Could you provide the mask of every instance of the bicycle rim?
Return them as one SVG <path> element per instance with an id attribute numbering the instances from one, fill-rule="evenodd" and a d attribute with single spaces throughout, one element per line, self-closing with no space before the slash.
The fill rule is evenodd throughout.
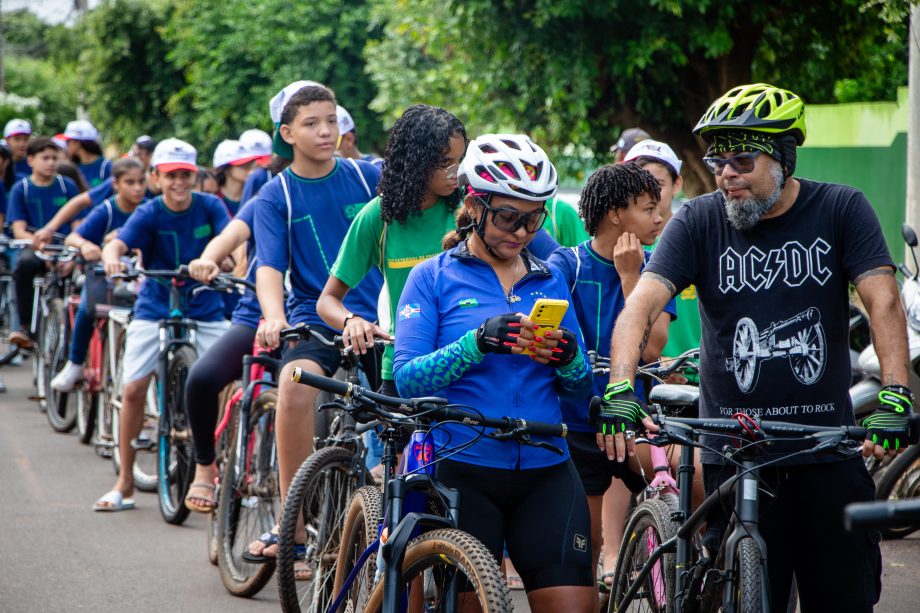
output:
<path id="1" fill-rule="evenodd" d="M 280 524 L 280 539 L 278 581 L 282 610 L 289 612 L 307 611 L 321 613 L 326 611 L 332 601 L 336 562 L 345 516 L 355 490 L 367 481 L 367 473 L 363 470 L 355 471 L 354 455 L 351 450 L 339 447 L 326 447 L 313 453 L 299 468 L 290 486 Z M 296 556 L 294 549 L 297 538 L 298 519 L 302 520 L 306 536 L 306 556 Z M 313 578 L 308 581 L 295 581 L 294 565 L 301 563 L 313 571 Z"/>
<path id="2" fill-rule="evenodd" d="M 672 610 L 675 576 L 674 553 L 664 554 L 653 563 L 650 571 L 629 602 L 624 602 L 624 597 L 648 563 L 651 555 L 660 545 L 675 534 L 677 527 L 670 519 L 670 507 L 664 500 L 650 499 L 639 504 L 630 517 L 625 530 L 612 583 L 611 603 L 610 610 L 620 612 L 664 612 Z"/>
<path id="3" fill-rule="evenodd" d="M 511 597 L 497 562 L 487 548 L 471 535 L 456 529 L 439 529 L 424 534 L 411 541 L 407 548 L 402 569 L 401 582 L 410 602 L 423 601 L 426 613 L 446 610 L 453 607 L 453 603 L 448 603 L 452 582 L 467 583 L 472 587 L 466 598 L 476 598 L 483 613 L 501 613 L 512 611 Z M 369 613 L 384 611 L 384 581 L 379 581 L 374 588 L 365 611 Z M 413 585 L 422 585 L 423 594 L 412 594 Z"/>
<path id="4" fill-rule="evenodd" d="M 377 540 L 379 528 L 383 519 L 383 503 L 381 491 L 375 486 L 363 486 L 356 491 L 346 515 L 334 579 L 333 598 L 337 597 L 350 574 L 359 562 L 361 557 L 371 544 Z M 377 553 L 370 553 L 351 584 L 347 585 L 347 592 L 338 611 L 364 611 L 373 588 L 377 567 Z"/>
<path id="5" fill-rule="evenodd" d="M 75 403 L 69 402 L 69 394 L 56 391 L 51 386 L 51 381 L 63 368 L 67 361 L 67 331 L 63 301 L 56 297 L 49 303 L 49 312 L 45 329 L 45 336 L 47 340 L 47 350 L 43 381 L 44 385 L 43 394 L 45 400 L 47 417 L 50 425 L 55 431 L 65 433 L 70 431 L 76 426 L 76 418 Z"/>

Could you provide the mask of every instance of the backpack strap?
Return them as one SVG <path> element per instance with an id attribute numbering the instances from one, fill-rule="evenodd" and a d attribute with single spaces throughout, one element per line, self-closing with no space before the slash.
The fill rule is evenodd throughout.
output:
<path id="1" fill-rule="evenodd" d="M 357 162 L 352 158 L 346 158 L 351 164 L 357 172 L 363 186 L 370 200 L 373 198 L 373 194 L 366 179 Z"/>
<path id="2" fill-rule="evenodd" d="M 105 173 L 106 169 L 110 167 L 111 163 L 109 160 L 104 160 L 100 166 L 99 173 L 99 179 L 103 181 L 106 177 Z"/>
<path id="3" fill-rule="evenodd" d="M 58 174 L 56 177 L 58 181 L 60 187 L 63 194 L 66 195 L 66 185 L 62 176 L 63 175 Z"/>
<path id="4" fill-rule="evenodd" d="M 386 239 L 388 228 L 388 222 L 384 221 L 383 228 L 381 234 L 378 240 L 378 258 L 379 266 L 382 273 L 385 269 L 385 247 Z"/>
<path id="5" fill-rule="evenodd" d="M 21 181 L 22 181 L 23 188 L 25 200 L 26 200 L 26 204 L 28 203 L 29 191 L 29 179 L 24 177 Z"/>
<path id="6" fill-rule="evenodd" d="M 113 204 L 111 198 L 107 198 L 103 203 L 107 209 L 108 220 L 105 231 L 103 234 L 103 238 L 108 235 L 111 229 L 113 222 Z"/>
<path id="7" fill-rule="evenodd" d="M 282 187 L 286 203 L 287 213 L 287 224 L 289 247 L 289 260 L 288 271 L 290 271 L 292 264 L 292 201 L 285 177 L 283 172 L 279 174 Z"/>
<path id="8" fill-rule="evenodd" d="M 575 247 L 570 247 L 571 250 L 575 257 L 576 261 L 575 277 L 572 284 L 570 288 L 570 293 L 574 296 L 577 283 L 580 273 L 581 262 L 577 246 Z"/>

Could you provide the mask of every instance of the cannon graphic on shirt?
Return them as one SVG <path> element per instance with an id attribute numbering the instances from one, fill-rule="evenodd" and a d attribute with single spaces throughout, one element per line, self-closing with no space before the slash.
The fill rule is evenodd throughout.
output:
<path id="1" fill-rule="evenodd" d="M 812 385 L 820 379 L 824 372 L 826 361 L 826 338 L 820 319 L 820 312 L 813 306 L 786 320 L 772 323 L 760 333 L 752 318 L 744 317 L 737 322 L 733 341 L 733 357 L 726 360 L 726 371 L 733 372 L 739 388 L 743 393 L 750 393 L 756 386 L 762 361 L 778 358 L 786 358 L 796 379 L 806 385 Z"/>

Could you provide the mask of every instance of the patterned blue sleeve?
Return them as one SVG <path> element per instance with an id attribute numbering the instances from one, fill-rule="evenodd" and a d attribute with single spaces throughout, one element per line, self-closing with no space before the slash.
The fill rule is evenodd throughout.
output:
<path id="1" fill-rule="evenodd" d="M 478 350 L 475 340 L 475 330 L 471 330 L 458 340 L 428 354 L 417 357 L 404 364 L 395 374 L 395 382 L 401 395 L 407 397 L 433 396 L 462 377 L 470 367 L 482 361 L 484 355 Z"/>

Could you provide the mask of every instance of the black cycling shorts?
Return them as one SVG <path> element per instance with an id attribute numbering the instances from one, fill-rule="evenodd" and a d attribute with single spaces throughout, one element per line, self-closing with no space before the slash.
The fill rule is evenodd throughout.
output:
<path id="1" fill-rule="evenodd" d="M 647 484 L 644 478 L 630 469 L 627 463 L 608 459 L 605 452 L 600 450 L 597 445 L 595 432 L 579 432 L 571 431 L 566 437 L 567 442 L 573 463 L 581 480 L 585 491 L 588 496 L 599 496 L 604 494 L 610 486 L 612 478 L 619 478 L 634 493 L 639 493 L 643 491 Z"/>
<path id="2" fill-rule="evenodd" d="M 333 346 L 328 346 L 311 336 L 309 338 L 286 342 L 282 350 L 282 366 L 296 360 L 306 359 L 315 362 L 322 368 L 326 376 L 332 377 L 341 364 L 341 355 L 340 350 Z M 370 389 L 375 390 L 379 387 L 381 360 L 381 351 L 373 350 L 361 357 L 360 362 L 362 369 L 370 384 Z M 319 333 L 331 343 L 337 333 L 315 325 L 312 330 Z"/>
<path id="3" fill-rule="evenodd" d="M 446 486 L 459 489 L 461 496 L 459 528 L 473 535 L 485 545 L 497 560 L 501 561 L 505 544 L 514 565 L 521 577 L 527 591 L 556 586 L 593 586 L 590 520 L 586 496 L 574 467 L 569 460 L 551 467 L 522 470 L 499 469 L 445 460 L 437 463 L 437 479 Z"/>

